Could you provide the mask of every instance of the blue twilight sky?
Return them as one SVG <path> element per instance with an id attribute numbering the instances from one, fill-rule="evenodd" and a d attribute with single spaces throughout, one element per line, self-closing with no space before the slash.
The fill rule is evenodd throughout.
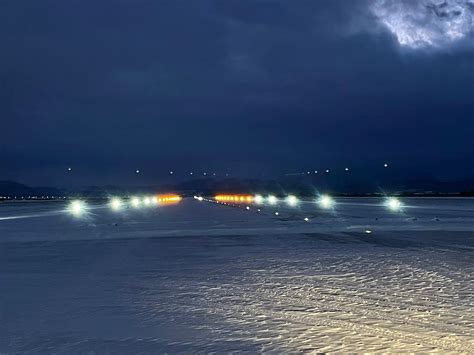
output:
<path id="1" fill-rule="evenodd" d="M 192 171 L 226 173 L 236 176 L 275 176 L 288 172 L 349 166 L 369 173 L 387 161 L 404 173 L 445 178 L 474 177 L 474 0 L 213 0 L 95 0 L 0 0 L 0 179 L 12 179 L 33 184 L 63 184 L 71 179 L 78 183 L 95 184 L 148 183 L 166 177 L 172 169 L 177 179 Z"/>

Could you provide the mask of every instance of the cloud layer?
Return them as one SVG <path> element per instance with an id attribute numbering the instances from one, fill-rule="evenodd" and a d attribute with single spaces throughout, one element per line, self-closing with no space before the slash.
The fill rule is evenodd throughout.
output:
<path id="1" fill-rule="evenodd" d="M 375 0 L 371 6 L 371 10 L 381 23 L 389 29 L 396 37 L 400 45 L 412 48 L 434 47 L 439 48 L 449 45 L 462 39 L 472 33 L 473 27 L 474 2 L 470 0 L 421 0 L 417 1 L 409 0 Z"/>

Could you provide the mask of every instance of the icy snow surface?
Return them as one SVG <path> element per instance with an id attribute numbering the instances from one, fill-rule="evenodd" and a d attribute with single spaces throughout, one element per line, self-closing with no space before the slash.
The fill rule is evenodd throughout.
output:
<path id="1" fill-rule="evenodd" d="M 312 201 L 305 201 L 293 209 L 284 205 L 238 208 L 186 198 L 180 205 L 113 212 L 105 205 L 93 205 L 85 218 L 76 218 L 64 212 L 65 203 L 0 203 L 0 352 L 113 353 L 266 351 L 275 352 L 378 352 L 424 352 L 428 351 L 474 353 L 474 199 L 401 199 L 405 206 L 400 212 L 389 211 L 383 205 L 383 200 L 365 198 L 339 199 L 334 210 L 322 210 Z"/>

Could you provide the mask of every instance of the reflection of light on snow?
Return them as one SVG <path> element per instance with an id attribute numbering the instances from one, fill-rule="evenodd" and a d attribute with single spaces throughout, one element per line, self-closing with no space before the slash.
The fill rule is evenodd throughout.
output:
<path id="1" fill-rule="evenodd" d="M 396 0 L 374 0 L 371 7 L 371 10 L 383 25 L 387 27 L 396 37 L 398 41 L 401 45 L 413 48 L 430 47 L 438 47 L 453 42 L 462 38 L 469 34 L 473 28 L 473 23 L 474 3 L 470 0 L 446 0 L 442 1 L 430 0 L 404 1 Z"/>
<path id="2" fill-rule="evenodd" d="M 288 196 L 286 200 L 288 204 L 289 205 L 293 207 L 297 205 L 298 204 L 298 200 L 296 196 L 292 195 L 291 195 L 289 196 Z"/>
<path id="3" fill-rule="evenodd" d="M 76 201 L 72 201 L 69 206 L 69 212 L 76 217 L 79 217 L 83 215 L 86 211 L 86 206 L 84 202 L 79 200 L 74 200 Z"/>
<path id="4" fill-rule="evenodd" d="M 323 208 L 328 209 L 332 207 L 333 207 L 334 203 L 333 199 L 329 196 L 328 195 L 324 195 L 320 197 L 318 201 L 319 205 Z"/>
<path id="5" fill-rule="evenodd" d="M 110 201 L 110 208 L 111 206 L 112 210 L 117 211 L 121 209 L 123 205 L 123 203 L 121 199 L 117 198 L 112 198 Z"/>
<path id="6" fill-rule="evenodd" d="M 389 206 L 387 207 L 393 211 L 397 211 L 401 209 L 402 205 L 400 201 L 396 198 L 392 198 L 394 197 L 387 199 L 386 205 Z"/>

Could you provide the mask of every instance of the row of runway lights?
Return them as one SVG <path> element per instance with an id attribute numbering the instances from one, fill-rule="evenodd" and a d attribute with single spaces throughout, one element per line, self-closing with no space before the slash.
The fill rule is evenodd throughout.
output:
<path id="1" fill-rule="evenodd" d="M 254 203 L 258 205 L 262 205 L 266 204 L 271 205 L 276 205 L 281 201 L 276 196 L 272 195 L 265 197 L 261 195 L 218 195 L 214 197 L 215 202 L 225 204 L 248 203 Z M 319 206 L 324 209 L 331 209 L 335 207 L 335 200 L 330 196 L 325 194 L 318 197 L 316 201 Z M 400 200 L 394 197 L 388 197 L 385 202 L 385 206 L 392 211 L 400 211 L 403 206 Z M 294 195 L 289 195 L 284 200 L 288 206 L 295 207 L 299 204 L 300 200 Z M 202 196 L 194 196 L 194 198 L 200 201 L 212 201 L 204 199 Z M 274 213 L 277 215 L 280 213 L 276 212 Z M 246 209 L 249 209 L 248 205 Z"/>
<path id="2" fill-rule="evenodd" d="M 132 197 L 128 200 L 128 204 L 123 200 L 117 197 L 111 198 L 108 205 L 114 211 L 119 211 L 128 206 L 137 209 L 143 207 L 148 207 L 178 203 L 181 201 L 182 197 L 178 195 L 160 195 L 158 196 L 152 196 L 140 197 L 136 196 Z M 226 204 L 247 203 L 254 203 L 258 205 L 275 205 L 281 201 L 274 194 L 264 197 L 261 195 L 218 195 L 214 197 L 215 202 Z M 88 207 L 85 201 L 79 200 L 73 200 L 70 204 L 67 210 L 75 216 L 80 216 L 87 212 Z M 321 195 L 316 201 L 321 208 L 326 209 L 332 209 L 335 205 L 334 199 L 328 195 Z M 387 199 L 385 204 L 391 211 L 399 211 L 404 205 L 396 198 L 392 197 Z M 284 200 L 289 207 L 296 207 L 300 201 L 295 195 L 289 195 Z M 205 199 L 201 196 L 193 196 L 199 201 L 213 201 Z M 276 211 L 274 215 L 280 215 Z M 248 205 L 246 208 L 251 209 Z"/>
<path id="3" fill-rule="evenodd" d="M 149 196 L 141 197 L 135 196 L 130 198 L 128 202 L 120 198 L 116 197 L 111 198 L 108 204 L 111 210 L 115 211 L 119 211 L 127 207 L 131 207 L 135 209 L 145 207 L 149 207 L 161 205 L 166 205 L 178 203 L 182 200 L 181 196 L 177 195 L 160 195 L 156 196 Z M 89 210 L 88 206 L 86 202 L 81 200 L 73 200 L 69 205 L 67 211 L 73 215 L 79 217 L 85 214 Z"/>
<path id="4" fill-rule="evenodd" d="M 214 200 L 206 199 L 201 196 L 195 196 L 193 197 L 199 201 L 205 201 L 219 203 L 227 205 L 233 205 L 243 203 L 251 203 L 253 202 L 258 205 L 268 204 L 269 205 L 275 205 L 280 201 L 276 196 L 272 195 L 267 196 L 266 198 L 261 195 L 257 195 L 253 196 L 249 195 L 216 195 Z M 335 202 L 333 198 L 328 195 L 321 195 L 316 201 L 321 208 L 326 209 L 333 209 L 335 206 Z M 388 197 L 385 202 L 385 206 L 392 211 L 398 212 L 402 209 L 403 205 L 400 200 L 394 197 Z M 295 195 L 289 195 L 283 200 L 291 207 L 296 207 L 300 201 Z M 304 222 L 310 222 L 309 217 L 303 217 Z M 367 234 L 372 234 L 372 230 L 368 229 L 364 231 Z M 278 217 L 281 214 L 275 210 L 274 215 Z M 250 212 L 250 206 L 245 206 L 246 210 Z M 261 208 L 257 208 L 257 212 L 261 212 Z"/>

